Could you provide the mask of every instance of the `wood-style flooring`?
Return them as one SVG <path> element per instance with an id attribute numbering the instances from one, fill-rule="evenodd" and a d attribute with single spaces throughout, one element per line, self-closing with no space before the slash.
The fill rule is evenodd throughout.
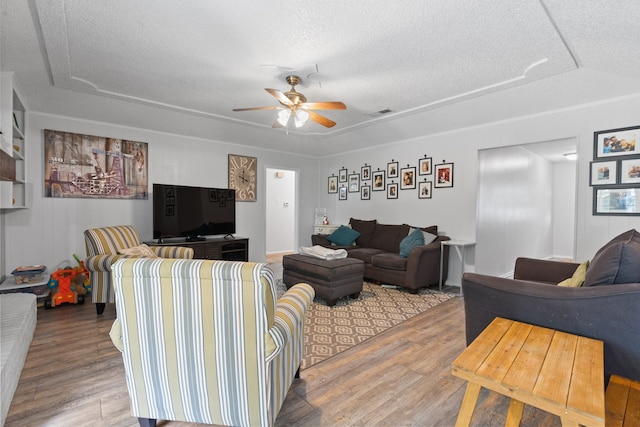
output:
<path id="1" fill-rule="evenodd" d="M 463 299 L 454 298 L 344 352 L 302 371 L 301 379 L 295 380 L 277 419 L 276 426 L 454 426 L 466 383 L 451 374 L 451 362 L 465 347 Z M 120 354 L 111 343 L 108 333 L 115 316 L 115 305 L 108 305 L 103 315 L 96 315 L 94 304 L 62 306 L 47 310 L 39 307 L 36 331 L 5 426 L 51 426 L 136 426 L 138 421 L 129 414 L 129 401 Z M 481 394 L 472 424 L 476 426 L 504 425 L 509 401 L 496 394 L 485 390 Z M 522 426 L 560 426 L 558 418 L 526 406 Z M 176 422 L 158 422 L 159 426 L 172 427 L 194 425 Z"/>

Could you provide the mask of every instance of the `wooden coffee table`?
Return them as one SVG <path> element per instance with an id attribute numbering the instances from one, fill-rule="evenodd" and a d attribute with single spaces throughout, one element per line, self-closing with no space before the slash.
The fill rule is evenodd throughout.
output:
<path id="1" fill-rule="evenodd" d="M 525 403 L 559 416 L 563 425 L 604 425 L 605 405 L 603 342 L 571 334 L 501 318 L 497 318 L 452 362 L 452 374 L 469 381 L 461 406 L 456 426 L 470 425 L 481 386 L 511 398 L 506 425 L 519 425 Z"/>

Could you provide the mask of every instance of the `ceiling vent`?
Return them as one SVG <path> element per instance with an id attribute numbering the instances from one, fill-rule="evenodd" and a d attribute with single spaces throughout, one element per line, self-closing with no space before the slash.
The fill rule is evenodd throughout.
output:
<path id="1" fill-rule="evenodd" d="M 378 117 L 383 115 L 388 114 L 393 112 L 393 110 L 392 110 L 388 108 L 369 113 L 367 113 L 365 114 L 371 117 Z"/>

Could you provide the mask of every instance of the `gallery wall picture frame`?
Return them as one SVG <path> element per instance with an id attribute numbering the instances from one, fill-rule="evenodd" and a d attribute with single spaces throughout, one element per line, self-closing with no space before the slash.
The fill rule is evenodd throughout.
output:
<path id="1" fill-rule="evenodd" d="M 620 184 L 627 184 L 640 185 L 640 158 L 635 158 L 633 159 L 628 159 L 620 160 Z"/>
<path id="2" fill-rule="evenodd" d="M 416 167 L 407 167 L 401 169 L 401 175 L 400 188 L 401 190 L 414 189 L 416 188 Z"/>
<path id="3" fill-rule="evenodd" d="M 606 161 L 592 161 L 590 164 L 590 186 L 607 185 L 613 185 L 618 183 L 617 178 L 617 166 L 618 162 L 615 160 L 608 160 Z"/>
<path id="4" fill-rule="evenodd" d="M 359 192 L 360 190 L 360 175 L 356 173 L 354 173 L 349 175 L 348 180 L 348 191 L 351 192 Z"/>
<path id="5" fill-rule="evenodd" d="M 327 189 L 329 194 L 334 194 L 338 192 L 338 177 L 336 176 L 331 176 L 329 177 L 328 178 L 328 185 Z"/>
<path id="6" fill-rule="evenodd" d="M 339 200 L 347 200 L 347 187 L 345 186 L 343 186 L 339 188 Z"/>
<path id="7" fill-rule="evenodd" d="M 640 188 L 623 188 L 617 187 L 594 187 L 593 208 L 593 215 L 630 216 L 636 216 L 640 215 L 640 203 L 637 202 L 640 200 Z"/>
<path id="8" fill-rule="evenodd" d="M 372 191 L 385 191 L 386 187 L 385 184 L 385 171 L 379 171 L 374 171 L 372 174 L 373 178 Z"/>
<path id="9" fill-rule="evenodd" d="M 392 162 L 388 163 L 387 166 L 387 170 L 386 177 L 389 178 L 397 178 L 399 173 L 398 166 L 399 166 L 398 162 L 392 160 Z"/>
<path id="10" fill-rule="evenodd" d="M 361 188 L 361 200 L 370 200 L 371 192 L 371 186 L 367 185 L 363 185 Z"/>
<path id="11" fill-rule="evenodd" d="M 432 158 L 430 157 L 426 157 L 425 155 L 425 158 L 419 159 L 419 163 L 418 170 L 419 175 L 430 175 L 433 173 L 432 166 Z"/>
<path id="12" fill-rule="evenodd" d="M 594 159 L 622 156 L 640 156 L 640 147 L 636 147 L 636 137 L 640 135 L 640 126 L 636 126 L 613 129 L 594 132 Z"/>
<path id="13" fill-rule="evenodd" d="M 453 187 L 454 179 L 454 163 L 443 163 L 435 165 L 434 169 L 436 178 L 434 186 L 436 188 L 449 188 Z"/>
<path id="14" fill-rule="evenodd" d="M 343 168 L 339 170 L 339 182 L 345 182 L 347 181 L 347 177 L 348 171 L 346 168 Z"/>
<path id="15" fill-rule="evenodd" d="M 432 197 L 432 181 L 424 181 L 418 183 L 418 198 L 421 199 L 431 199 Z"/>
<path id="16" fill-rule="evenodd" d="M 365 164 L 365 166 L 362 166 L 361 169 L 361 180 L 363 181 L 367 181 L 371 180 L 371 166 Z"/>
<path id="17" fill-rule="evenodd" d="M 387 199 L 397 199 L 398 197 L 398 183 L 393 183 L 387 184 Z"/>

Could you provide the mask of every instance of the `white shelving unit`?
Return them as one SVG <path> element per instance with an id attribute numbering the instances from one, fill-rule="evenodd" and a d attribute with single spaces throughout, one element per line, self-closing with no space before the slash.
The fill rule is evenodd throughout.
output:
<path id="1" fill-rule="evenodd" d="M 0 78 L 0 124 L 2 132 L 0 148 L 15 159 L 16 176 L 14 181 L 0 181 L 0 209 L 19 209 L 28 207 L 28 196 L 29 186 L 27 182 L 25 129 L 26 121 L 26 108 L 19 90 L 16 85 L 13 74 L 9 72 L 3 72 Z"/>

